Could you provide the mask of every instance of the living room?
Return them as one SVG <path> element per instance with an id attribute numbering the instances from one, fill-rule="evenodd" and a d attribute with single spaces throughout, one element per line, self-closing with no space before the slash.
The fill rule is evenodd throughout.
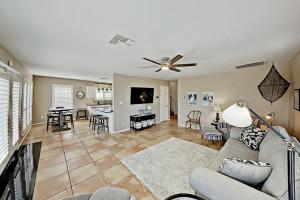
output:
<path id="1" fill-rule="evenodd" d="M 299 142 L 300 138 L 300 38 L 299 13 L 300 3 L 296 1 L 260 1 L 242 2 L 231 0 L 225 2 L 197 1 L 92 1 L 52 1 L 36 2 L 32 0 L 21 2 L 5 0 L 0 3 L 0 98 L 1 107 L 0 158 L 0 199 L 109 199 L 113 200 L 132 199 L 148 200 L 153 199 L 287 199 L 292 200 L 300 198 Z"/>

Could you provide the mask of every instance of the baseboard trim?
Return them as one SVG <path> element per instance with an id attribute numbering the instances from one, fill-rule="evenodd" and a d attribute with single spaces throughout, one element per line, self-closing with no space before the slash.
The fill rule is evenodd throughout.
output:
<path id="1" fill-rule="evenodd" d="M 186 126 L 182 124 L 178 124 L 179 127 L 186 128 Z M 191 129 L 195 130 L 199 130 L 199 128 L 191 127 Z"/>
<path id="2" fill-rule="evenodd" d="M 33 126 L 38 125 L 48 124 L 46 123 L 48 122 L 41 122 L 37 123 L 34 123 L 32 124 Z"/>
<path id="3" fill-rule="evenodd" d="M 130 129 L 122 129 L 124 130 L 117 131 L 112 133 L 112 134 L 125 132 L 128 131 L 130 131 Z"/>

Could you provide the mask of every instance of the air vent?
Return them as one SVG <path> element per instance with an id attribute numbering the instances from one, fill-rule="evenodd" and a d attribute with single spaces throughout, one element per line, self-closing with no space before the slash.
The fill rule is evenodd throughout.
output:
<path id="1" fill-rule="evenodd" d="M 237 69 L 242 69 L 252 67 L 259 66 L 267 64 L 267 61 L 261 61 L 257 62 L 251 63 L 241 65 L 234 67 Z"/>
<path id="2" fill-rule="evenodd" d="M 122 47 L 128 47 L 132 46 L 135 42 L 135 41 L 127 37 L 122 36 L 118 34 L 114 36 L 109 42 L 112 44 L 118 45 Z"/>

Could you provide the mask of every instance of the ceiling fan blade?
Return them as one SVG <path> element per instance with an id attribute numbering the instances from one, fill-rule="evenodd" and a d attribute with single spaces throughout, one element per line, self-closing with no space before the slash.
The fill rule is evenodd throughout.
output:
<path id="1" fill-rule="evenodd" d="M 161 68 L 157 70 L 154 72 L 158 72 L 162 70 Z"/>
<path id="2" fill-rule="evenodd" d="M 267 61 L 258 61 L 260 62 L 255 62 L 241 65 L 237 66 L 234 67 L 237 69 L 242 69 L 252 67 L 263 65 L 267 64 Z"/>
<path id="3" fill-rule="evenodd" d="M 176 72 L 178 72 L 182 71 L 173 67 L 169 68 L 169 69 Z"/>
<path id="4" fill-rule="evenodd" d="M 160 63 L 153 60 L 147 58 L 143 58 L 143 59 L 156 64 L 158 65 L 162 65 Z"/>
<path id="5" fill-rule="evenodd" d="M 184 56 L 180 55 L 177 55 L 172 59 L 170 61 L 170 65 L 172 65 Z"/>
<path id="6" fill-rule="evenodd" d="M 159 66 L 146 66 L 144 67 L 136 67 L 139 68 L 152 68 L 156 67 L 157 68 Z"/>
<path id="7" fill-rule="evenodd" d="M 173 67 L 186 67 L 195 66 L 198 64 L 196 63 L 188 63 L 184 64 L 175 64 L 171 66 Z"/>

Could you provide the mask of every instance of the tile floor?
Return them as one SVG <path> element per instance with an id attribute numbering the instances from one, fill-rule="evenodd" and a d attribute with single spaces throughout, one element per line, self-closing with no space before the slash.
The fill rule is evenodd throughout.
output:
<path id="1" fill-rule="evenodd" d="M 111 135 L 102 132 L 101 136 L 96 136 L 88 127 L 88 121 L 80 121 L 75 123 L 75 130 L 58 133 L 46 132 L 45 125 L 34 125 L 23 143 L 29 143 L 42 141 L 42 147 L 37 176 L 34 195 L 34 200 L 45 200 L 43 199 L 53 200 L 60 199 L 81 193 L 93 192 L 98 188 L 105 186 L 114 186 L 124 188 L 130 191 L 139 200 L 151 200 L 155 199 L 143 184 L 137 180 L 133 174 L 124 166 L 119 162 L 122 158 L 126 157 L 165 140 L 171 137 L 175 137 L 211 147 L 216 149 L 220 149 L 223 143 L 205 141 L 199 132 L 193 131 L 189 131 L 185 132 L 184 128 L 179 128 L 175 120 L 161 123 L 152 128 L 137 132 L 127 132 Z"/>

